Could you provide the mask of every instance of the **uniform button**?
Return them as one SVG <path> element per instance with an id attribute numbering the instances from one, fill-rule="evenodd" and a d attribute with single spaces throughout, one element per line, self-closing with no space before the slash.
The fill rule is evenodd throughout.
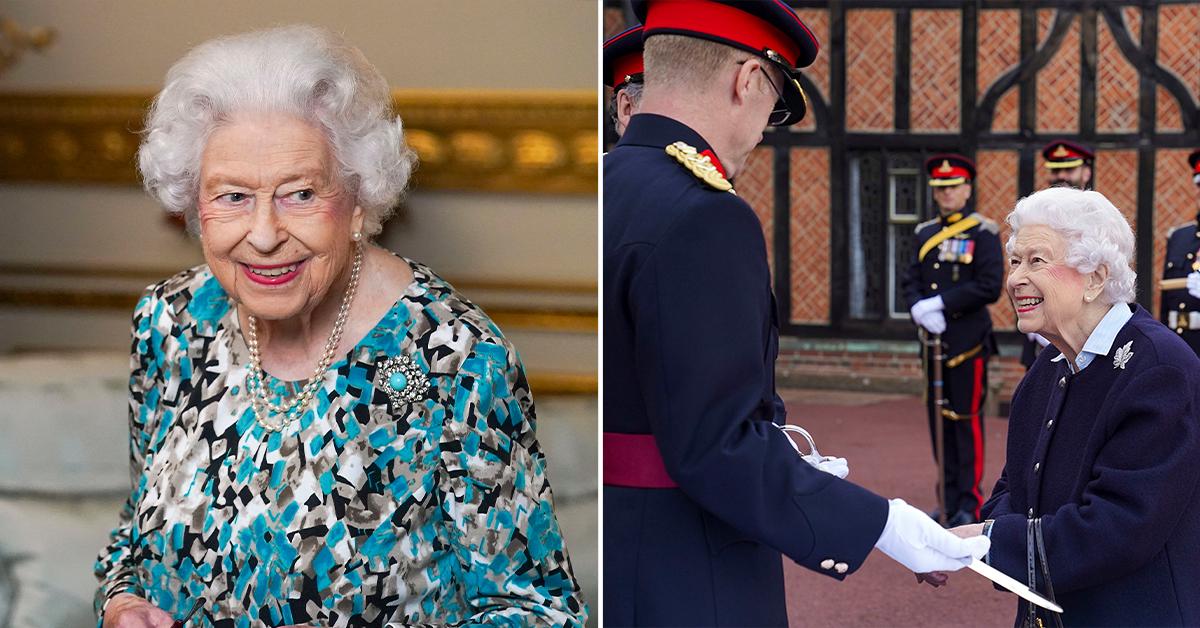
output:
<path id="1" fill-rule="evenodd" d="M 1168 262 L 1167 265 L 1168 268 L 1172 268 L 1173 266 L 1173 262 Z"/>
<path id="2" fill-rule="evenodd" d="M 1047 422 L 1047 428 L 1049 429 L 1053 427 L 1054 421 L 1055 420 L 1051 419 Z"/>
<path id="3" fill-rule="evenodd" d="M 938 288 L 938 284 L 936 283 L 931 283 L 931 289 L 937 290 L 936 289 Z"/>
<path id="4" fill-rule="evenodd" d="M 1178 309 L 1183 310 L 1185 307 L 1185 303 L 1180 302 L 1178 306 Z"/>
<path id="5" fill-rule="evenodd" d="M 1060 388 L 1065 388 L 1066 380 L 1065 376 L 1061 378 L 1060 379 L 1058 383 L 1058 384 Z"/>
<path id="6" fill-rule="evenodd" d="M 827 570 L 834 568 L 835 562 L 833 559 L 824 559 L 820 564 L 821 568 Z"/>
<path id="7" fill-rule="evenodd" d="M 1036 463 L 1033 468 L 1035 474 L 1039 473 L 1040 471 L 1040 462 Z"/>
<path id="8" fill-rule="evenodd" d="M 935 269 L 939 269 L 940 267 L 940 263 L 935 262 L 933 265 L 934 270 Z"/>
<path id="9" fill-rule="evenodd" d="M 1187 256 L 1188 259 L 1192 259 L 1194 257 L 1194 253 L 1188 253 Z"/>
<path id="10" fill-rule="evenodd" d="M 1032 518 L 1034 514 L 1034 512 L 1033 508 L 1029 508 L 1027 512 L 1029 518 Z"/>
<path id="11" fill-rule="evenodd" d="M 848 570 L 848 565 L 843 562 L 839 562 L 834 566 L 834 570 L 839 574 L 845 574 Z"/>
<path id="12" fill-rule="evenodd" d="M 1176 330 L 1177 334 L 1182 335 L 1183 331 L 1183 328 L 1179 327 L 1181 328 L 1176 328 Z"/>

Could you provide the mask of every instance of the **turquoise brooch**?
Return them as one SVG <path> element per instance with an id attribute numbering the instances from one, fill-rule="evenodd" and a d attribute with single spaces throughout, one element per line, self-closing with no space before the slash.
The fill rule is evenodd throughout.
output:
<path id="1" fill-rule="evenodd" d="M 407 354 L 396 357 L 390 358 L 381 365 L 379 372 L 383 388 L 394 403 L 411 403 L 421 400 L 425 395 L 429 386 L 428 376 Z"/>

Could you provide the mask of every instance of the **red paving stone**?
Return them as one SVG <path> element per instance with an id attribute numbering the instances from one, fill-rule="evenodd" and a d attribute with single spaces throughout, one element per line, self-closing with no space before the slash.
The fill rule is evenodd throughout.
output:
<path id="1" fill-rule="evenodd" d="M 939 589 L 917 584 L 909 571 L 879 552 L 874 550 L 860 570 L 842 582 L 812 572 L 784 559 L 790 626 L 1012 626 L 1017 597 L 994 590 L 988 581 L 970 571 L 952 574 L 948 585 Z M 789 422 L 801 425 L 811 432 L 822 454 L 847 457 L 850 467 L 849 479 L 883 496 L 901 498 L 926 512 L 935 506 L 934 471 L 924 407 L 919 397 L 862 393 L 785 389 L 780 392 L 788 407 Z M 1003 464 L 1007 420 L 986 418 L 985 495 L 991 490 Z"/>

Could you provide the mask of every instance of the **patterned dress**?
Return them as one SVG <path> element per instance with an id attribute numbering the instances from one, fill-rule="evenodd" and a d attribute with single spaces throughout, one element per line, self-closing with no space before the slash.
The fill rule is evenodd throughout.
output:
<path id="1" fill-rule="evenodd" d="M 340 361 L 330 366 L 315 400 L 295 424 L 271 434 L 256 423 L 247 389 L 248 354 L 233 303 L 206 266 L 197 267 L 151 287 L 138 303 L 133 322 L 130 398 L 132 492 L 94 569 L 100 584 L 96 605 L 123 591 L 142 596 L 174 616 L 182 617 L 199 597 L 205 600 L 192 625 L 237 627 L 305 623 L 332 626 L 440 624 L 581 625 L 587 616 L 553 509 L 544 456 L 534 435 L 534 405 L 517 353 L 487 316 L 426 267 L 410 261 L 416 279 L 375 327 Z M 265 384 L 277 393 L 295 394 L 304 383 L 282 382 L 268 376 Z"/>

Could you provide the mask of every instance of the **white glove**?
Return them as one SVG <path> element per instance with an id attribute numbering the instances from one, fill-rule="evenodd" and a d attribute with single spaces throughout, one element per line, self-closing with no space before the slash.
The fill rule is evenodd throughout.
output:
<path id="1" fill-rule="evenodd" d="M 990 539 L 982 535 L 963 539 L 944 529 L 922 512 L 899 499 L 891 499 L 889 503 L 888 518 L 883 531 L 875 546 L 884 553 L 915 573 L 926 573 L 934 571 L 955 571 L 967 565 L 974 559 L 986 555 L 990 547 Z"/>
<path id="2" fill-rule="evenodd" d="M 1027 334 L 1028 341 L 1035 342 L 1044 348 L 1049 345 L 1049 341 L 1045 338 L 1039 334 L 1035 332 L 1031 332 Z"/>
<path id="3" fill-rule="evenodd" d="M 818 456 L 810 454 L 801 457 L 807 462 L 816 469 L 830 474 L 842 479 L 846 478 L 849 472 L 848 461 L 842 458 L 827 456 Z"/>
<path id="4" fill-rule="evenodd" d="M 942 297 L 939 295 L 923 299 L 914 304 L 910 311 L 913 321 L 931 333 L 940 334 L 944 332 L 946 328 L 945 318 L 943 314 L 944 304 Z"/>
<path id="5" fill-rule="evenodd" d="M 1187 277 L 1187 289 L 1190 295 L 1196 298 L 1200 298 L 1200 272 L 1192 272 Z"/>

